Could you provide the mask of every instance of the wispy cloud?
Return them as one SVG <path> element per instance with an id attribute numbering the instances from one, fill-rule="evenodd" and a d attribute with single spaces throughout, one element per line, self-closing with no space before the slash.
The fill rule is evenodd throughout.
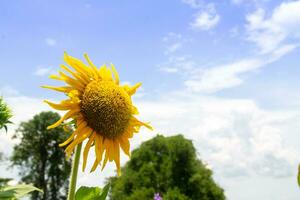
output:
<path id="1" fill-rule="evenodd" d="M 191 27 L 196 30 L 209 30 L 213 28 L 218 24 L 220 20 L 220 16 L 216 12 L 214 4 L 208 4 L 205 9 L 201 10 L 200 12 L 195 15 L 195 19 L 194 20 L 191 24 Z"/>
<path id="2" fill-rule="evenodd" d="M 38 68 L 34 71 L 34 75 L 39 76 L 44 76 L 49 75 L 53 72 L 52 71 L 51 67 L 44 67 L 41 66 L 37 67 Z"/>
<path id="3" fill-rule="evenodd" d="M 203 0 L 182 0 L 182 2 L 188 5 L 193 8 L 199 8 L 203 6 L 204 4 Z"/>
<path id="4" fill-rule="evenodd" d="M 258 6 L 266 2 L 271 1 L 269 0 L 231 0 L 232 3 L 237 5 L 244 4 L 255 4 L 253 5 Z"/>
<path id="5" fill-rule="evenodd" d="M 171 32 L 169 32 L 165 37 L 164 36 L 162 41 L 163 41 L 165 49 L 165 52 L 163 52 L 167 55 L 173 53 L 181 48 L 185 42 L 185 39 L 183 39 L 182 35 L 177 33 Z"/>
<path id="6" fill-rule="evenodd" d="M 58 43 L 57 42 L 54 38 L 46 38 L 45 41 L 46 45 L 50 46 L 54 46 Z"/>
<path id="7" fill-rule="evenodd" d="M 260 52 L 248 57 L 237 59 L 229 63 L 216 65 L 209 68 L 203 69 L 199 68 L 198 62 L 193 61 L 192 57 L 180 56 L 174 56 L 169 57 L 167 62 L 160 65 L 161 70 L 167 72 L 184 72 L 185 78 L 185 85 L 190 91 L 204 93 L 214 93 L 222 90 L 240 85 L 244 82 L 242 75 L 259 69 L 267 66 L 272 63 L 277 61 L 284 56 L 297 48 L 300 42 L 300 11 L 300 1 L 292 1 L 294 2 L 283 3 L 274 9 L 270 18 L 265 18 L 265 11 L 259 9 L 246 17 L 247 21 L 246 28 L 247 39 L 255 44 L 259 47 Z M 293 42 L 289 40 L 293 38 Z"/>
<path id="8" fill-rule="evenodd" d="M 169 55 L 168 59 L 169 60 L 165 62 L 158 65 L 159 69 L 162 71 L 169 73 L 179 73 L 182 75 L 188 74 L 193 70 L 196 68 L 196 63 L 189 57 L 191 56 L 183 56 Z"/>
<path id="9" fill-rule="evenodd" d="M 255 11 L 255 12 L 248 15 L 247 18 L 248 23 L 246 27 L 247 28 L 248 40 L 255 43 L 259 48 L 259 49 L 262 54 L 269 53 L 273 51 L 281 45 L 289 42 L 289 39 L 296 39 L 299 43 L 300 35 L 300 1 L 291 1 L 289 2 L 282 2 L 279 6 L 275 8 L 270 17 L 266 17 L 266 11 L 260 8 Z M 295 44 L 295 41 L 292 42 Z"/>
<path id="10" fill-rule="evenodd" d="M 182 0 L 182 2 L 188 5 L 192 8 L 198 11 L 197 12 L 195 15 L 194 19 L 190 24 L 191 28 L 195 30 L 200 30 L 204 31 L 209 30 L 215 27 L 219 22 L 221 18 L 219 14 L 217 12 L 215 8 L 215 4 L 213 3 L 206 3 L 205 1 L 201 0 Z"/>
<path id="11" fill-rule="evenodd" d="M 255 56 L 251 58 L 244 59 L 238 60 L 232 63 L 216 66 L 206 70 L 200 71 L 202 72 L 196 73 L 192 72 L 193 76 L 184 82 L 187 88 L 195 92 L 209 93 L 213 93 L 224 89 L 233 87 L 239 85 L 244 82 L 240 75 L 259 69 L 266 66 L 269 64 L 274 62 L 278 60 L 283 56 L 295 49 L 295 45 L 286 45 L 275 50 L 272 53 L 265 56 Z"/>

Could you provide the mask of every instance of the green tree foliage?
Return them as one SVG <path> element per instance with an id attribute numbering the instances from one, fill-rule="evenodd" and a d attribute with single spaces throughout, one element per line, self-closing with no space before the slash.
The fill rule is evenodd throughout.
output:
<path id="1" fill-rule="evenodd" d="M 10 110 L 3 100 L 2 96 L 1 98 L 0 96 L 0 131 L 3 127 L 7 132 L 7 124 L 12 123 L 8 120 L 12 117 L 12 115 Z M 0 176 L 0 188 L 6 186 L 9 181 L 13 179 L 5 178 L 1 178 Z M 2 161 L 3 163 L 4 158 L 3 154 L 4 153 L 0 152 L 0 165 Z"/>
<path id="2" fill-rule="evenodd" d="M 122 169 L 122 176 L 118 178 L 114 176 L 110 178 L 112 188 L 110 196 L 111 200 L 130 200 L 153 199 L 154 193 L 160 193 L 164 200 L 224 200 L 225 198 L 223 189 L 218 186 L 214 181 L 212 177 L 212 171 L 207 168 L 201 161 L 197 159 L 195 148 L 190 140 L 185 139 L 182 135 L 169 137 L 157 136 L 149 141 L 145 142 L 137 149 L 133 151 L 131 159 Z"/>
<path id="3" fill-rule="evenodd" d="M 47 130 L 47 127 L 57 121 L 60 117 L 57 113 L 49 112 L 43 112 L 33 117 L 35 118 L 26 122 L 21 123 L 15 135 L 21 142 L 15 146 L 11 157 L 12 165 L 19 167 L 23 182 L 32 184 L 36 187 L 42 189 L 44 193 L 33 192 L 31 195 L 31 200 L 61 200 L 66 199 L 66 193 L 68 185 L 68 177 L 70 173 L 71 164 L 69 160 L 66 160 L 63 149 L 59 147 L 59 144 L 66 140 L 69 134 L 65 133 L 62 127 Z"/>
<path id="4" fill-rule="evenodd" d="M 12 123 L 8 120 L 12 117 L 12 115 L 10 110 L 3 100 L 2 96 L 1 98 L 0 96 L 0 129 L 4 128 L 7 132 L 7 124 Z"/>

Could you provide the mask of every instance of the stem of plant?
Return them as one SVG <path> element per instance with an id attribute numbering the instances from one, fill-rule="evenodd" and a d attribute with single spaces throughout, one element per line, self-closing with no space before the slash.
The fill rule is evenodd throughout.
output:
<path id="1" fill-rule="evenodd" d="M 68 196 L 67 200 L 75 200 L 75 194 L 77 179 L 78 170 L 80 158 L 81 151 L 82 145 L 82 143 L 81 143 L 77 145 L 75 152 L 74 160 L 73 160 L 71 173 L 69 187 Z"/>

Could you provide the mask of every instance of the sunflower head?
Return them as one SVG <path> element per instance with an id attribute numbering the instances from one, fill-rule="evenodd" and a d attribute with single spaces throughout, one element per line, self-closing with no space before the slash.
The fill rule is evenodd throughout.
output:
<path id="1" fill-rule="evenodd" d="M 88 84 L 82 96 L 81 107 L 83 115 L 87 121 L 89 126 L 98 132 L 103 134 L 105 137 L 113 139 L 123 133 L 128 125 L 130 119 L 133 112 L 132 105 L 130 97 L 126 91 L 118 86 L 114 83 L 110 81 L 93 81 Z"/>
<path id="2" fill-rule="evenodd" d="M 96 157 L 91 171 L 94 171 L 101 164 L 103 169 L 108 160 L 116 163 L 118 174 L 120 174 L 120 147 L 129 157 L 130 153 L 130 146 L 129 139 L 133 137 L 133 133 L 137 133 L 142 125 L 152 130 L 149 125 L 138 120 L 134 115 L 138 114 L 137 108 L 132 103 L 131 97 L 136 91 L 139 86 L 140 88 L 141 82 L 131 87 L 128 85 L 121 86 L 119 82 L 119 77 L 115 68 L 112 64 L 110 69 L 104 65 L 98 68 L 93 64 L 87 55 L 85 55 L 88 64 L 85 64 L 79 60 L 70 56 L 65 53 L 64 60 L 69 66 L 61 65 L 62 71 L 59 71 L 59 75 L 51 75 L 50 78 L 65 82 L 65 86 L 58 87 L 46 86 L 42 87 L 65 93 L 69 98 L 57 104 L 45 100 L 45 102 L 55 109 L 68 111 L 61 119 L 47 128 L 54 128 L 60 125 L 65 121 L 72 118 L 76 123 L 76 128 L 72 135 L 61 146 L 67 145 L 66 152 L 69 157 L 76 146 L 86 140 L 87 142 L 83 154 L 83 171 L 85 168 L 88 155 L 90 148 L 94 146 Z"/>

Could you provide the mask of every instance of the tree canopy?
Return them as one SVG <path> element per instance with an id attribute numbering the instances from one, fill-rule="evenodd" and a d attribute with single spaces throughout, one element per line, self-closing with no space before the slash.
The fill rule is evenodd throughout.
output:
<path id="1" fill-rule="evenodd" d="M 12 123 L 9 120 L 12 116 L 11 112 L 6 103 L 4 102 L 2 97 L 0 97 L 0 131 L 3 127 L 7 132 L 7 124 Z M 6 186 L 9 181 L 13 179 L 7 178 L 1 178 L 0 176 L 0 188 L 3 188 L 1 187 Z M 2 152 L 0 152 L 0 165 L 3 162 L 4 158 L 4 156 Z"/>
<path id="2" fill-rule="evenodd" d="M 0 97 L 0 129 L 5 128 L 6 132 L 7 130 L 7 124 L 12 123 L 9 120 L 12 116 L 11 112 L 6 103 L 4 102 L 2 97 Z"/>
<path id="3" fill-rule="evenodd" d="M 68 177 L 70 173 L 70 160 L 66 160 L 64 150 L 58 146 L 59 144 L 66 140 L 68 136 L 64 131 L 62 127 L 55 128 L 47 131 L 47 127 L 61 118 L 57 113 L 49 112 L 42 112 L 26 122 L 21 123 L 14 137 L 18 138 L 21 142 L 19 144 L 15 145 L 11 159 L 13 166 L 17 166 L 20 170 L 20 174 L 22 177 L 22 182 L 31 184 L 43 190 L 44 193 L 33 192 L 30 199 L 37 200 L 59 200 L 66 199 L 66 193 L 68 185 Z"/>
<path id="4" fill-rule="evenodd" d="M 186 139 L 181 135 L 166 137 L 160 135 L 144 143 L 137 149 L 132 152 L 131 158 L 122 169 L 122 175 L 119 177 L 112 177 L 108 180 L 112 182 L 112 188 L 110 196 L 111 200 L 129 200 L 152 199 L 155 193 L 160 193 L 160 194 L 164 200 L 224 200 L 225 198 L 224 191 L 214 181 L 212 177 L 212 171 L 209 169 L 197 158 L 196 151 L 191 141 Z"/>

